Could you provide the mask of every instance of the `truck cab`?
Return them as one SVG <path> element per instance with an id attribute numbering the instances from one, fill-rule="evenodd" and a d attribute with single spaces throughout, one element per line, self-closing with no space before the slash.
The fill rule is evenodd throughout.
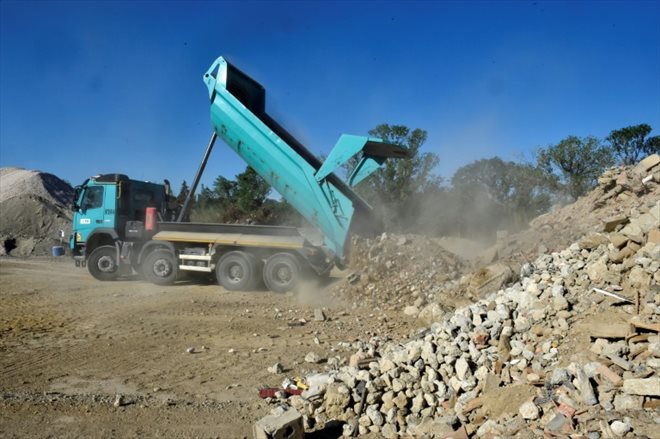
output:
<path id="1" fill-rule="evenodd" d="M 91 274 L 98 279 L 109 280 L 118 276 L 122 255 L 133 266 L 135 261 L 130 260 L 129 254 L 136 254 L 132 244 L 138 245 L 146 239 L 149 231 L 145 229 L 148 208 L 162 219 L 164 215 L 168 215 L 169 185 L 165 185 L 133 180 L 122 174 L 104 174 L 92 177 L 76 188 L 72 207 L 74 211 L 70 241 L 71 252 L 77 265 L 87 265 Z"/>

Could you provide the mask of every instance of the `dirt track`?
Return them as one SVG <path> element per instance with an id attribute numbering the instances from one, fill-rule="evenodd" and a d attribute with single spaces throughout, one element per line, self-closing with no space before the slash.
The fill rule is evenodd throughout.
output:
<path id="1" fill-rule="evenodd" d="M 20 259 L 4 257 L 0 262 L 0 437 L 251 437 L 251 425 L 271 409 L 257 395 L 257 388 L 264 385 L 278 386 L 285 377 L 301 375 L 312 369 L 322 370 L 325 366 L 305 363 L 302 358 L 311 350 L 323 356 L 349 356 L 353 351 L 352 342 L 378 334 L 386 334 L 398 339 L 411 331 L 415 323 L 399 316 L 370 315 L 365 311 L 348 311 L 336 305 L 321 302 L 323 291 L 307 292 L 304 297 L 263 292 L 238 293 L 225 291 L 215 284 L 182 283 L 169 287 L 159 287 L 137 280 L 102 283 L 95 280 L 83 269 L 76 269 L 69 259 L 40 258 Z M 327 306 L 328 322 L 314 321 L 314 307 Z M 275 376 L 266 370 L 276 362 L 282 362 L 286 371 Z M 126 404 L 119 407 L 113 405 L 116 394 L 122 394 Z M 301 326 L 289 326 L 302 318 L 307 321 Z M 186 354 L 187 347 L 194 347 L 197 353 Z"/>

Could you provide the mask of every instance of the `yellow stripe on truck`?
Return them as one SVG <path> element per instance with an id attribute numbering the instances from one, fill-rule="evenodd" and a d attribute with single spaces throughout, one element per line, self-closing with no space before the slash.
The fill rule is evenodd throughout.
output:
<path id="1" fill-rule="evenodd" d="M 240 246 L 298 249 L 303 248 L 304 240 L 302 237 L 285 237 L 275 236 L 266 238 L 256 235 L 231 234 L 209 233 L 185 232 L 160 232 L 153 236 L 152 240 L 183 242 L 193 242 L 198 243 Z M 259 238 L 258 240 L 253 238 Z"/>

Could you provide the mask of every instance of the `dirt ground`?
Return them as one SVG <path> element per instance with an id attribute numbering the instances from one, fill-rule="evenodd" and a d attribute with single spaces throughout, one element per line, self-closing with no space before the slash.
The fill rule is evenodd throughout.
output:
<path id="1" fill-rule="evenodd" d="M 387 335 L 395 339 L 404 337 L 415 329 L 416 323 L 399 314 L 369 314 L 369 310 L 350 310 L 337 303 L 328 303 L 322 291 L 309 287 L 299 295 L 282 295 L 261 291 L 244 293 L 228 292 L 212 282 L 183 282 L 167 287 L 156 286 L 137 279 L 109 282 L 97 282 L 83 268 L 75 268 L 69 258 L 23 258 L 1 257 L 0 264 L 0 438 L 29 437 L 206 437 L 229 438 L 252 437 L 252 423 L 268 413 L 271 407 L 257 396 L 258 387 L 280 385 L 285 377 L 295 377 L 311 370 L 323 370 L 326 365 L 305 363 L 303 359 L 311 350 L 325 357 L 338 356 L 345 358 L 355 351 L 353 342 L 375 335 Z M 314 321 L 314 308 L 324 307 L 328 321 Z M 276 362 L 284 364 L 284 374 L 272 374 L 266 370 Z M 117 393 L 122 395 L 122 406 L 114 405 Z M 186 353 L 188 347 L 194 347 L 195 353 Z"/>

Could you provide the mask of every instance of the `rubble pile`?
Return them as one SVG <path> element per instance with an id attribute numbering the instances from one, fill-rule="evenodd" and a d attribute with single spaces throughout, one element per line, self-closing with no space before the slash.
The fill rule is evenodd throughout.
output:
<path id="1" fill-rule="evenodd" d="M 27 256 L 33 254 L 48 254 L 52 245 L 59 243 L 59 239 L 55 239 L 59 234 L 59 230 L 70 231 L 71 216 L 70 205 L 73 195 L 73 190 L 70 185 L 54 175 L 38 171 L 7 167 L 0 169 L 0 255 L 7 253 L 17 256 Z"/>
<path id="2" fill-rule="evenodd" d="M 374 239 L 353 238 L 351 250 L 351 273 L 345 282 L 341 283 L 332 290 L 332 294 L 351 306 L 367 306 L 376 309 L 403 309 L 409 306 L 408 313 L 416 315 L 425 304 L 432 302 L 446 290 L 451 282 L 456 280 L 467 270 L 468 265 L 457 256 L 447 251 L 426 237 L 413 235 L 394 235 L 385 233 Z"/>
<path id="3" fill-rule="evenodd" d="M 513 235 L 504 235 L 494 246 L 483 251 L 472 264 L 447 251 L 435 240 L 423 236 L 385 234 L 375 239 L 353 238 L 351 254 L 351 272 L 346 281 L 332 288 L 333 295 L 352 307 L 367 306 L 377 310 L 400 310 L 429 324 L 455 307 L 478 299 L 516 280 L 521 266 L 533 260 L 538 256 L 564 248 L 585 235 L 603 230 L 603 223 L 610 224 L 607 230 L 630 218 L 643 222 L 652 220 L 647 213 L 657 207 L 660 196 L 660 156 L 653 154 L 637 165 L 608 169 L 598 180 L 598 187 L 572 204 L 559 208 L 532 221 L 529 229 Z M 633 240 L 629 248 L 633 250 L 637 247 Z"/>
<path id="4" fill-rule="evenodd" d="M 301 413 L 309 429 L 332 420 L 343 421 L 345 436 L 354 433 L 390 438 L 406 435 L 417 437 L 515 437 L 564 436 L 592 438 L 633 436 L 654 438 L 660 418 L 660 197 L 654 196 L 625 210 L 614 208 L 616 213 L 601 219 L 598 232 L 592 231 L 561 251 L 548 252 L 521 267 L 519 280 L 465 307 L 459 308 L 405 343 L 383 342 L 378 339 L 357 343 L 358 351 L 347 360 L 329 361 L 325 371 L 307 377 L 308 388 L 299 396 L 291 396 L 287 402 Z M 594 193 L 612 205 L 623 195 L 658 193 L 660 178 L 660 158 L 656 154 L 641 162 L 633 173 L 628 170 L 608 173 Z"/>
<path id="5" fill-rule="evenodd" d="M 621 216 L 637 216 L 642 209 L 647 210 L 660 199 L 660 156 L 653 154 L 634 166 L 617 167 L 607 170 L 598 180 L 598 186 L 593 190 L 573 203 L 551 211 L 532 220 L 528 229 L 516 234 L 502 237 L 496 244 L 482 253 L 479 258 L 479 264 L 486 265 L 496 261 L 504 261 L 517 268 L 542 254 L 563 249 L 586 234 L 600 230 L 603 219 Z"/>

